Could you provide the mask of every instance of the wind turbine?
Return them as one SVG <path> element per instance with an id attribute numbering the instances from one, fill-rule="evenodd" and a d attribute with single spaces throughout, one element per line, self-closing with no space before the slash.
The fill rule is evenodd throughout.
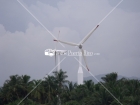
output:
<path id="1" fill-rule="evenodd" d="M 81 52 L 84 59 L 84 61 L 86 65 L 88 72 L 89 70 L 89 69 L 87 65 L 86 59 L 84 53 L 84 51 L 82 47 L 83 47 L 83 45 L 86 41 L 92 34 L 99 26 L 98 24 L 97 26 L 90 31 L 81 41 L 79 44 L 74 43 L 72 42 L 68 42 L 55 39 L 53 40 L 55 41 L 63 43 L 69 45 L 74 46 L 78 46 Z"/>
<path id="2" fill-rule="evenodd" d="M 67 51 L 68 50 L 58 50 L 56 49 L 57 45 L 57 42 L 55 45 L 55 49 L 54 50 L 50 49 L 46 49 L 45 51 L 45 55 L 54 56 L 55 56 L 55 65 L 56 67 L 56 62 L 58 64 L 57 69 L 58 73 L 60 70 L 60 55 L 64 55 Z M 58 39 L 59 37 L 60 32 L 59 30 Z M 56 61 L 57 59 L 57 62 Z"/>
<path id="3" fill-rule="evenodd" d="M 86 41 L 92 34 L 99 26 L 98 24 L 97 26 L 90 31 L 80 42 L 80 43 L 77 44 L 72 42 L 63 41 L 55 39 L 53 40 L 55 41 L 63 43 L 69 45 L 74 46 L 78 46 L 80 51 L 81 51 L 82 55 L 82 56 L 79 55 L 79 63 L 78 76 L 78 84 L 83 84 L 83 71 L 80 63 L 82 62 L 81 58 L 82 59 L 81 57 L 83 56 L 84 61 L 87 69 L 89 72 L 88 64 L 87 66 L 86 58 L 84 54 L 83 45 Z"/>

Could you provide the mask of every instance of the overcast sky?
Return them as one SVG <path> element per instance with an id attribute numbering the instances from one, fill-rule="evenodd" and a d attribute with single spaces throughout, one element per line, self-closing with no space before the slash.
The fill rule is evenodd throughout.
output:
<path id="1" fill-rule="evenodd" d="M 43 78 L 45 74 L 52 70 L 55 64 L 54 61 L 54 57 L 49 57 L 44 55 L 44 51 L 49 48 L 53 49 L 55 48 L 53 40 L 54 39 L 33 17 L 15 0 L 0 0 L 0 85 L 3 84 L 6 79 L 9 79 L 9 76 L 17 74 L 22 75 L 26 74 L 31 76 L 33 80 L 34 79 L 39 79 Z M 96 53 L 100 53 L 100 55 L 95 55 L 91 57 L 87 57 L 87 61 L 89 68 L 94 75 L 105 74 L 113 72 L 116 72 L 120 75 L 131 77 L 133 76 L 138 77 L 140 76 L 140 18 L 140 0 L 124 0 L 100 25 L 99 27 L 86 42 L 84 45 L 84 49 L 88 51 Z M 57 37 L 59 30 L 60 32 L 60 39 L 72 42 L 78 43 L 92 28 L 96 26 L 99 22 L 120 0 L 29 0 L 20 0 L 38 19 L 51 32 Z M 67 75 L 69 76 L 69 80 L 75 81 L 77 80 L 78 62 L 72 57 L 68 56 L 61 56 L 61 60 L 65 57 L 67 58 L 62 62 L 61 67 L 64 71 L 67 71 Z M 67 50 L 78 51 L 78 48 L 65 45 L 64 49 L 59 43 L 56 49 Z M 91 75 L 84 69 L 84 77 Z"/>

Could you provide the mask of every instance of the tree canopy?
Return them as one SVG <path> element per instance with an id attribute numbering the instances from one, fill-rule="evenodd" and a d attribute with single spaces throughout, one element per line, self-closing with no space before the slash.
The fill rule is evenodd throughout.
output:
<path id="1" fill-rule="evenodd" d="M 26 98 L 25 99 L 20 105 L 120 105 L 119 101 L 124 105 L 140 105 L 140 81 L 138 80 L 131 80 L 124 78 L 117 80 L 118 75 L 116 74 L 118 73 L 112 73 L 108 74 L 104 77 L 102 77 L 103 82 L 98 83 L 96 84 L 91 80 L 84 81 L 84 85 L 77 85 L 77 84 L 67 80 L 67 73 L 61 70 L 58 72 L 59 71 L 54 71 L 52 76 L 50 76 L 46 77 L 36 89 Z M 20 75 L 22 76 L 17 75 L 13 75 L 8 79 L 6 80 L 2 87 L 0 87 L 0 105 L 17 105 L 30 91 L 39 84 L 41 80 L 31 80 L 31 77 L 27 75 Z M 111 94 L 106 90 L 107 88 L 111 93 Z M 111 95 L 112 93 L 115 97 L 115 98 Z M 104 84 L 105 88 L 102 86 Z"/>

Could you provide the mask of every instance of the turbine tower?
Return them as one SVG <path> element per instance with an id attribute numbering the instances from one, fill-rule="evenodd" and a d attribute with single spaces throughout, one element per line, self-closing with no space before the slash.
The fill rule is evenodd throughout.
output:
<path id="1" fill-rule="evenodd" d="M 59 65 L 60 61 L 60 54 L 58 52 L 57 59 L 58 59 L 57 62 L 58 60 L 57 65 L 58 63 L 57 71 L 60 71 L 60 63 Z"/>
<path id="2" fill-rule="evenodd" d="M 78 76 L 77 80 L 78 78 L 77 82 L 78 80 L 78 85 L 83 84 L 83 72 L 81 64 L 82 64 L 82 55 L 79 55 L 79 65 L 78 72 Z"/>

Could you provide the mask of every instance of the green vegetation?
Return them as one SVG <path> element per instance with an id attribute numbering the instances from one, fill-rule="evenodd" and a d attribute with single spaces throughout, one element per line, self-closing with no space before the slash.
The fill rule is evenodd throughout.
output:
<path id="1" fill-rule="evenodd" d="M 53 76 L 49 76 L 43 80 L 39 86 L 19 105 L 60 105 L 61 102 L 61 105 L 120 105 L 117 100 L 110 95 L 109 93 L 100 83 L 96 84 L 91 80 L 85 81 L 83 85 L 78 85 L 67 80 L 67 76 L 65 71 L 60 70 L 60 72 L 56 72 L 58 71 L 53 72 Z M 101 77 L 104 82 L 101 83 L 124 105 L 140 105 L 140 81 L 138 80 L 130 80 L 123 78 L 119 80 L 117 80 L 118 75 L 116 74 L 118 73 L 109 73 L 111 74 L 107 74 L 105 77 Z M 42 80 L 30 80 L 30 76 L 26 75 L 18 76 L 20 75 L 12 75 L 14 76 L 10 76 L 10 79 L 5 81 L 6 82 L 2 85 L 4 86 L 0 88 L 0 105 L 17 105 L 33 88 L 37 86 L 37 84 Z"/>

